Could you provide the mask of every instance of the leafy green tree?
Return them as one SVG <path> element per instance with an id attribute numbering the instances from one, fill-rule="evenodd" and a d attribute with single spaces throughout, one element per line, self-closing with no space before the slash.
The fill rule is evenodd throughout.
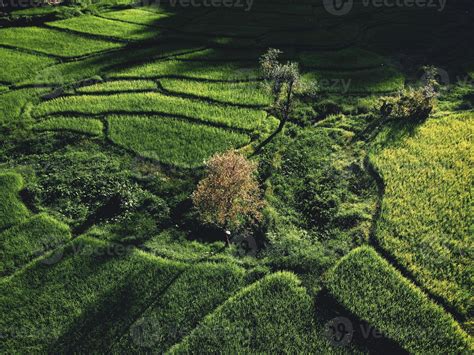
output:
<path id="1" fill-rule="evenodd" d="M 301 74 L 297 63 L 289 61 L 283 64 L 279 62 L 279 56 L 283 52 L 277 49 L 270 48 L 260 59 L 260 66 L 264 76 L 265 81 L 265 85 L 272 95 L 273 101 L 271 108 L 271 112 L 280 120 L 280 130 L 288 120 L 293 109 L 295 93 L 302 88 Z"/>

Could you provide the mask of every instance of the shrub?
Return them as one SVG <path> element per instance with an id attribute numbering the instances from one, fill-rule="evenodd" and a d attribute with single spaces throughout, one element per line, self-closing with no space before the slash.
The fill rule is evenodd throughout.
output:
<path id="1" fill-rule="evenodd" d="M 417 88 L 411 87 L 403 89 L 397 96 L 393 97 L 383 98 L 380 110 L 383 117 L 393 119 L 409 120 L 417 122 L 426 120 L 432 111 L 436 103 L 436 90 L 439 85 L 435 78 L 436 70 L 432 67 L 427 67 L 425 70 L 426 81 L 422 86 Z"/>

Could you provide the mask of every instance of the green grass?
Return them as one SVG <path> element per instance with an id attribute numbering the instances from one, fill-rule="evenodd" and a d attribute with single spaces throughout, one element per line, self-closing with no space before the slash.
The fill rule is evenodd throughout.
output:
<path id="1" fill-rule="evenodd" d="M 109 42 L 101 40 L 87 38 L 51 29 L 36 27 L 14 27 L 0 29 L 0 44 L 8 45 L 31 50 L 62 57 L 75 57 L 120 47 L 121 44 Z"/>
<path id="2" fill-rule="evenodd" d="M 275 125 L 275 120 L 266 118 L 266 113 L 262 111 L 243 108 L 229 107 L 217 105 L 212 105 L 204 102 L 163 95 L 159 93 L 127 93 L 125 94 L 115 94 L 106 96 L 102 95 L 97 96 L 91 95 L 87 95 L 64 97 L 44 102 L 38 105 L 34 111 L 34 116 L 44 116 L 55 113 L 58 114 L 69 112 L 79 112 L 87 114 L 106 114 L 110 112 L 119 111 L 133 114 L 134 112 L 159 113 L 165 113 L 173 115 L 183 115 L 201 121 L 214 123 L 243 129 L 252 130 Z"/>
<path id="3" fill-rule="evenodd" d="M 35 103 L 39 101 L 40 94 L 43 94 L 47 91 L 44 89 L 21 89 L 19 90 L 12 90 L 1 95 L 0 98 L 0 124 L 6 124 L 11 125 L 18 121 L 27 103 Z"/>
<path id="4" fill-rule="evenodd" d="M 156 78 L 164 76 L 175 76 L 187 78 L 193 78 L 213 80 L 221 80 L 228 81 L 253 79 L 257 77 L 255 69 L 244 63 L 235 62 L 222 63 L 194 62 L 174 60 L 159 60 L 156 61 L 120 70 L 110 75 L 111 77 L 126 78 Z"/>
<path id="5" fill-rule="evenodd" d="M 183 341 L 172 348 L 170 353 L 284 353 L 331 353 L 329 346 L 312 332 L 312 301 L 296 276 L 287 272 L 280 272 L 268 276 L 261 280 L 243 289 L 206 317 Z"/>
<path id="6" fill-rule="evenodd" d="M 159 81 L 165 89 L 171 92 L 189 94 L 205 98 L 209 98 L 223 102 L 237 104 L 241 104 L 267 106 L 271 104 L 271 97 L 264 89 L 260 83 L 218 83 L 191 81 L 176 79 L 163 79 Z"/>
<path id="7" fill-rule="evenodd" d="M 40 122 L 34 126 L 34 129 L 41 131 L 47 131 L 66 130 L 80 133 L 84 133 L 96 136 L 101 136 L 103 133 L 103 125 L 101 121 L 96 119 L 80 117 L 53 117 Z"/>
<path id="8" fill-rule="evenodd" d="M 61 79 L 64 84 L 72 83 L 79 80 L 93 77 L 99 75 L 103 76 L 110 72 L 116 73 L 116 69 L 109 69 L 110 66 L 118 65 L 126 67 L 130 67 L 134 61 L 164 56 L 174 55 L 196 49 L 201 48 L 199 45 L 182 42 L 166 42 L 160 45 L 149 46 L 131 51 L 124 49 L 117 52 L 107 53 L 103 53 L 95 57 L 83 59 L 84 60 L 67 62 L 56 65 L 53 68 L 44 70 L 54 70 Z M 55 83 L 57 78 L 45 75 L 39 71 L 38 76 L 43 84 Z M 36 78 L 32 78 L 21 83 L 24 84 L 37 84 L 39 80 Z"/>
<path id="9" fill-rule="evenodd" d="M 0 229 L 22 222 L 29 216 L 29 212 L 20 199 L 19 195 L 19 191 L 23 189 L 24 185 L 21 175 L 14 173 L 4 172 L 0 174 Z"/>
<path id="10" fill-rule="evenodd" d="M 195 240 L 189 241 L 184 234 L 172 229 L 170 230 L 166 230 L 155 236 L 147 240 L 143 245 L 146 250 L 154 255 L 174 260 L 189 262 L 198 260 L 208 256 L 216 252 L 224 247 L 224 242 L 204 243 Z"/>
<path id="11" fill-rule="evenodd" d="M 309 81 L 314 80 L 319 83 L 319 89 L 324 92 L 335 93 L 376 93 L 393 92 L 402 89 L 404 85 L 404 77 L 401 73 L 390 67 L 382 68 L 377 69 L 350 71 L 324 71 L 308 73 L 304 75 L 305 80 Z"/>
<path id="12" fill-rule="evenodd" d="M 331 69 L 335 70 L 340 69 L 363 69 L 380 66 L 386 62 L 385 58 L 375 53 L 355 47 L 350 47 L 350 48 L 337 51 L 326 51 L 322 52 L 316 51 L 308 52 L 304 52 L 299 55 L 299 62 L 302 66 L 310 68 L 313 67 L 319 69 Z"/>
<path id="13" fill-rule="evenodd" d="M 186 335 L 190 333 L 207 314 L 211 312 L 244 285 L 244 269 L 229 263 L 216 264 L 212 263 L 203 263 L 193 266 L 180 276 L 152 306 L 130 327 L 131 331 L 118 340 L 112 349 L 114 353 L 146 352 L 163 353 Z"/>
<path id="14" fill-rule="evenodd" d="M 239 133 L 226 131 L 218 128 L 194 124 L 178 120 L 173 118 L 128 116 L 109 116 L 109 136 L 116 143 L 131 149 L 143 156 L 156 159 L 164 163 L 185 167 L 201 166 L 205 159 L 217 152 L 223 151 L 249 143 L 249 137 Z"/>
<path id="15" fill-rule="evenodd" d="M 159 20 L 167 18 L 172 15 L 165 13 L 156 13 L 139 9 L 125 9 L 127 10 L 122 10 L 103 13 L 101 16 L 111 19 L 117 20 L 144 25 L 158 25 L 160 24 Z"/>
<path id="16" fill-rule="evenodd" d="M 183 269 L 184 265 L 151 256 L 139 251 L 99 241 L 86 237 L 80 237 L 62 251 L 56 251 L 59 261 L 50 265 L 38 260 L 20 272 L 0 281 L 0 311 L 2 315 L 0 322 L 0 330 L 3 339 L 0 348 L 3 353 L 16 352 L 60 352 L 65 353 L 73 351 L 89 352 L 93 349 L 104 349 L 110 347 L 118 335 L 126 332 L 128 327 L 141 313 L 167 286 Z"/>
<path id="17" fill-rule="evenodd" d="M 106 19 L 90 15 L 83 15 L 85 16 L 75 17 L 69 19 L 47 23 L 50 26 L 90 34 L 99 35 L 121 39 L 138 40 L 148 39 L 157 37 L 161 33 L 157 30 L 152 28 L 125 22 Z"/>
<path id="18" fill-rule="evenodd" d="M 68 226 L 59 222 L 45 214 L 39 214 L 18 225 L 12 227 L 0 234 L 0 275 L 10 274 L 36 257 L 40 256 L 45 253 L 68 241 L 71 237 Z"/>
<path id="19" fill-rule="evenodd" d="M 150 80 L 135 80 L 131 81 L 125 80 L 119 80 L 117 81 L 112 81 L 95 84 L 82 87 L 76 89 L 76 92 L 81 93 L 86 93 L 90 94 L 99 93 L 130 92 L 149 90 L 156 90 L 157 86 L 155 82 Z"/>
<path id="20" fill-rule="evenodd" d="M 382 176 L 385 186 L 381 219 L 378 224 L 377 238 L 382 247 L 413 274 L 416 279 L 428 290 L 441 298 L 465 317 L 472 312 L 472 261 L 470 251 L 474 246 L 472 238 L 472 194 L 474 164 L 472 158 L 472 138 L 474 131 L 474 114 L 467 112 L 429 120 L 422 127 L 412 128 L 413 132 L 399 124 L 384 130 L 378 138 L 379 145 L 374 148 L 371 159 Z"/>
<path id="21" fill-rule="evenodd" d="M 416 287 L 406 279 L 392 266 L 372 249 L 368 247 L 361 247 L 342 258 L 328 276 L 328 287 L 333 296 L 350 311 L 376 328 L 387 337 L 395 340 L 398 344 L 411 353 L 423 354 L 460 353 L 468 353 L 473 350 L 474 343 L 460 327 L 458 323 L 440 307 L 432 302 Z"/>
<path id="22" fill-rule="evenodd" d="M 0 81 L 8 82 L 12 83 L 32 77 L 37 75 L 38 71 L 55 63 L 53 59 L 46 57 L 39 56 L 5 48 L 0 48 L 0 56 L 2 59 L 2 69 L 0 72 Z"/>

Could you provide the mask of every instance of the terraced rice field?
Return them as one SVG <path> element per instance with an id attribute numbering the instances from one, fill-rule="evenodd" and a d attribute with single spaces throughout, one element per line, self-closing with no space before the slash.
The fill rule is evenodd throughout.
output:
<path id="1" fill-rule="evenodd" d="M 472 309 L 472 141 L 474 122 L 472 81 L 441 98 L 439 106 L 424 124 L 381 121 L 379 97 L 392 94 L 421 78 L 413 62 L 427 59 L 472 79 L 472 50 L 457 36 L 458 31 L 469 33 L 464 10 L 422 16 L 414 9 L 371 9 L 356 2 L 347 16 L 330 16 L 321 1 L 256 1 L 251 10 L 219 8 L 179 8 L 163 4 L 143 6 L 124 0 L 13 11 L 13 22 L 0 28 L 0 314 L 0 353 L 318 353 L 329 354 L 382 353 L 452 354 L 474 352 Z M 227 245 L 213 227 L 197 223 L 190 195 L 203 175 L 205 162 L 214 154 L 235 148 L 258 163 L 258 180 L 266 200 L 263 223 L 250 236 Z M 318 90 L 297 92 L 294 110 L 282 130 L 270 107 L 273 98 L 264 86 L 258 59 L 270 46 L 283 49 L 282 61 L 298 61 L 304 83 Z M 342 319 L 351 329 L 331 326 Z"/>
<path id="2" fill-rule="evenodd" d="M 471 236 L 470 209 L 472 202 L 472 188 L 474 163 L 472 157 L 472 144 L 474 116 L 472 112 L 433 119 L 410 136 L 405 137 L 402 130 L 395 128 L 386 130 L 378 139 L 387 142 L 373 154 L 372 159 L 384 180 L 385 188 L 381 219 L 378 227 L 377 238 L 383 248 L 392 255 L 413 274 L 416 280 L 427 289 L 462 314 L 466 315 L 470 313 L 472 308 L 472 281 L 470 277 L 471 250 L 474 246 Z"/>

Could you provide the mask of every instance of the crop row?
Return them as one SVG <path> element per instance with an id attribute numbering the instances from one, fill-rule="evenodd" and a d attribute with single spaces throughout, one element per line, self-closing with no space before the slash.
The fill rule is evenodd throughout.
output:
<path id="1" fill-rule="evenodd" d="M 69 19 L 51 22 L 47 24 L 53 27 L 71 30 L 78 32 L 96 35 L 101 35 L 120 39 L 139 40 L 155 38 L 159 36 L 160 32 L 157 30 L 149 27 L 102 18 L 90 15 L 83 15 L 85 16 L 74 17 Z"/>
<path id="2" fill-rule="evenodd" d="M 62 57 L 73 57 L 80 56 L 110 49 L 119 48 L 121 44 L 83 37 L 57 30 L 37 27 L 13 27 L 0 29 L 0 44 L 12 46 L 20 48 L 27 49 Z"/>
<path id="3" fill-rule="evenodd" d="M 458 323 L 440 307 L 434 303 L 416 287 L 406 279 L 392 266 L 372 249 L 368 247 L 360 247 L 342 258 L 328 276 L 328 286 L 332 296 L 354 314 L 366 321 L 387 337 L 396 341 L 405 349 L 411 353 L 421 354 L 468 353 L 473 350 L 474 342 L 460 327 Z"/>
<path id="4" fill-rule="evenodd" d="M 120 145 L 130 149 L 142 156 L 159 160 L 161 162 L 183 167 L 192 167 L 202 165 L 205 159 L 217 152 L 223 151 L 248 144 L 250 140 L 248 136 L 240 133 L 223 130 L 218 128 L 194 124 L 176 119 L 156 116 L 109 116 L 109 136 L 111 140 Z"/>
<path id="5" fill-rule="evenodd" d="M 71 113 L 69 112 L 95 115 L 100 114 L 107 114 L 111 112 L 130 113 L 165 113 L 171 115 L 185 116 L 196 120 L 248 130 L 262 129 L 266 127 L 273 127 L 276 123 L 275 119 L 266 119 L 266 113 L 263 111 L 241 108 L 212 105 L 204 102 L 163 95 L 159 93 L 125 93 L 127 94 L 99 95 L 84 95 L 63 97 L 40 103 L 35 109 L 33 113 L 36 117 L 54 114 Z"/>

